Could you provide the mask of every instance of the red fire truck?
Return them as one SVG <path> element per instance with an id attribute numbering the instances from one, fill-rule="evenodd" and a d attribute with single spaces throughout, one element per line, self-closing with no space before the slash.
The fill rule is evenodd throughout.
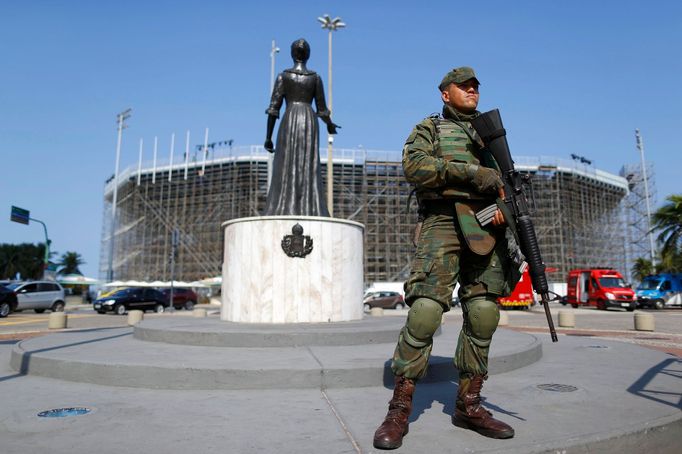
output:
<path id="1" fill-rule="evenodd" d="M 610 307 L 618 307 L 633 311 L 636 306 L 635 292 L 624 280 L 622 275 L 618 271 L 608 268 L 593 268 L 591 269 L 577 269 L 569 272 L 567 284 L 567 303 L 576 308 L 580 306 L 594 306 L 601 310 L 605 310 Z"/>
<path id="2" fill-rule="evenodd" d="M 520 279 L 511 295 L 507 297 L 498 298 L 498 302 L 502 308 L 519 308 L 526 309 L 531 307 L 534 303 L 533 290 L 528 268 L 527 266 Z"/>

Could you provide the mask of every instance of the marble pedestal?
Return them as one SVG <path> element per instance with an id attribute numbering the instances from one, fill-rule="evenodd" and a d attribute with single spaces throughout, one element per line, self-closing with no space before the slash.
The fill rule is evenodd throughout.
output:
<path id="1" fill-rule="evenodd" d="M 363 292 L 363 240 L 364 226 L 356 222 L 324 217 L 288 216 L 265 216 L 236 219 L 223 223 L 225 239 L 224 249 L 221 320 L 250 323 L 303 323 L 348 321 L 361 319 L 363 314 L 362 300 Z M 312 250 L 304 257 L 290 257 L 283 249 L 282 243 L 285 236 L 293 235 L 292 229 L 297 223 L 303 228 L 303 235 L 312 238 Z"/>

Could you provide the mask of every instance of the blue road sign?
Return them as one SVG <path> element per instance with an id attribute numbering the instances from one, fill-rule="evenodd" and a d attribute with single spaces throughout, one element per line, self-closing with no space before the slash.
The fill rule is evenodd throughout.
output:
<path id="1" fill-rule="evenodd" d="M 30 215 L 29 211 L 12 205 L 11 210 L 11 221 L 27 225 L 29 224 L 29 215 Z"/>

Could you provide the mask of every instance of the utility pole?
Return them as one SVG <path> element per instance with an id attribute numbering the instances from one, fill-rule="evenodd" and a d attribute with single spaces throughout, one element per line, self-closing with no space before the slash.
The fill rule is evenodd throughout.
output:
<path id="1" fill-rule="evenodd" d="M 131 116 L 132 109 L 129 108 L 117 115 L 117 127 L 118 131 L 115 163 L 115 171 L 113 183 L 114 185 L 112 203 L 111 230 L 110 235 L 108 273 L 107 274 L 107 279 L 109 282 L 113 281 L 114 274 L 113 271 L 114 246 L 115 240 L 116 218 L 118 180 L 120 157 L 120 153 L 122 138 L 122 130 L 128 127 L 125 124 L 125 120 Z"/>
<path id="2" fill-rule="evenodd" d="M 328 29 L 328 107 L 331 118 L 332 110 L 332 32 L 344 27 L 347 25 L 338 17 L 332 19 L 327 13 L 321 17 L 318 17 L 318 21 L 322 24 L 322 29 Z M 333 162 L 332 157 L 333 149 L 333 135 L 328 134 L 327 176 L 327 205 L 330 216 L 333 216 Z"/>
<path id="3" fill-rule="evenodd" d="M 639 129 L 635 129 L 637 147 L 640 152 L 642 169 L 642 175 L 644 183 L 648 223 L 648 228 L 650 247 L 651 262 L 653 267 L 656 265 L 655 256 L 653 234 L 651 230 L 652 226 L 651 219 L 651 212 L 649 194 L 648 181 L 644 151 L 643 141 L 641 137 Z"/>

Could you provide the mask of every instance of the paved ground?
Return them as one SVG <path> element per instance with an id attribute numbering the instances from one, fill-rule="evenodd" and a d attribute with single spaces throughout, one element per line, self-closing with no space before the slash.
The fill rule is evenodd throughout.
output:
<path id="1" fill-rule="evenodd" d="M 391 390 L 383 386 L 343 389 L 291 389 L 257 390 L 189 390 L 137 389 L 70 382 L 19 374 L 8 367 L 12 341 L 0 342 L 0 392 L 4 397 L 0 412 L 0 445 L 4 454 L 49 452 L 54 454 L 163 453 L 373 453 L 372 434 L 385 413 Z M 545 355 L 536 363 L 518 370 L 492 376 L 484 386 L 485 406 L 517 429 L 513 440 L 492 440 L 452 426 L 450 420 L 456 386 L 448 382 L 418 385 L 410 432 L 398 453 L 433 452 L 456 453 L 525 453 L 585 452 L 606 453 L 676 453 L 680 434 L 682 361 L 673 356 L 626 343 L 563 335 L 555 345 L 545 334 L 539 334 Z M 38 418 L 38 412 L 58 407 L 82 407 L 92 408 L 91 414 L 66 418 Z M 545 390 L 538 385 L 563 384 L 565 392 Z M 157 343 L 147 342 L 152 350 Z"/>
<path id="2" fill-rule="evenodd" d="M 409 433 L 402 448 L 394 452 L 545 453 L 606 453 L 677 453 L 682 429 L 682 310 L 651 311 L 656 318 L 656 332 L 648 333 L 633 331 L 633 313 L 575 308 L 576 329 L 559 329 L 559 343 L 550 343 L 543 311 L 539 307 L 530 311 L 507 311 L 510 329 L 534 333 L 543 343 L 543 359 L 522 369 L 493 376 L 484 386 L 485 405 L 499 417 L 516 428 L 516 438 L 505 441 L 491 440 L 449 425 L 456 385 L 450 382 L 419 384 Z M 371 435 L 385 413 L 391 390 L 383 386 L 343 389 L 288 389 L 285 382 L 280 390 L 149 390 L 76 383 L 20 374 L 9 368 L 9 352 L 16 339 L 46 334 L 47 315 L 22 313 L 0 320 L 0 392 L 4 399 L 0 409 L 0 452 L 8 454 L 33 452 L 68 453 L 182 453 L 186 452 L 377 453 L 371 445 Z M 93 314 L 87 306 L 69 306 L 69 329 L 125 326 L 126 318 Z M 93 410 L 89 415 L 66 418 L 37 418 L 38 411 L 82 405 Z M 461 311 L 455 308 L 444 317 L 444 329 L 461 325 Z M 572 392 L 546 391 L 537 385 L 556 384 L 576 387 Z M 386 316 L 404 317 L 407 311 L 385 311 Z M 552 304 L 554 317 L 558 309 L 572 309 Z M 164 315 L 147 314 L 148 319 Z"/>

